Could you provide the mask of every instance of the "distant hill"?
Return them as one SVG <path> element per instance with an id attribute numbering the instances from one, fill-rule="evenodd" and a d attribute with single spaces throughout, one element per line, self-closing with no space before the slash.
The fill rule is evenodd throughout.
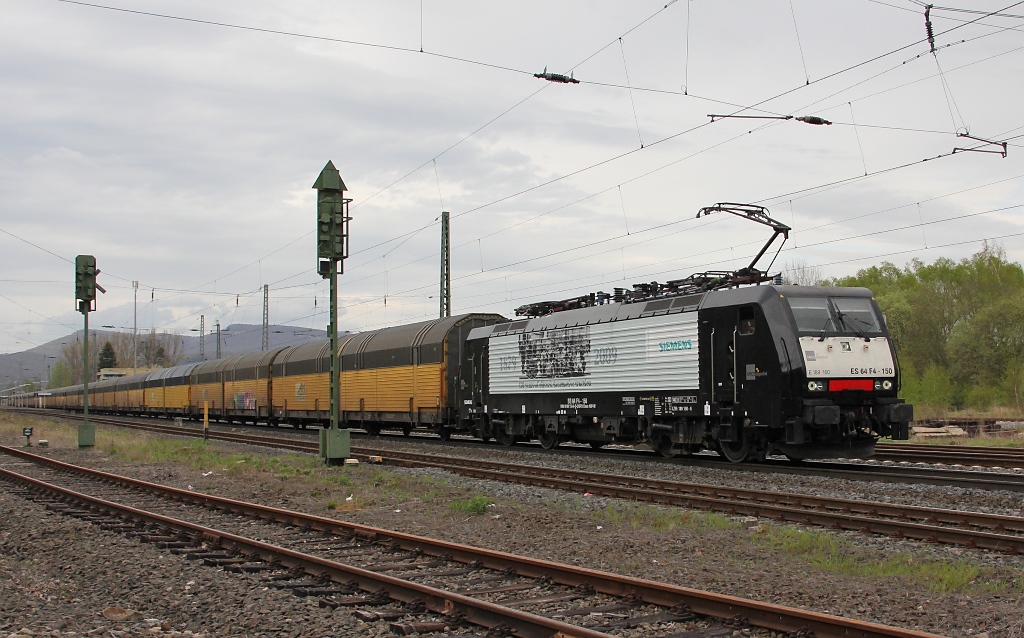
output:
<path id="1" fill-rule="evenodd" d="M 46 381 L 48 377 L 48 367 L 59 361 L 62 346 L 68 342 L 81 341 L 82 331 L 80 330 L 31 349 L 15 353 L 0 355 L 0 391 L 28 382 Z M 233 324 L 221 329 L 221 357 L 227 357 L 262 350 L 262 325 Z M 283 325 L 270 325 L 269 330 L 269 347 L 273 349 L 327 338 L 327 332 L 322 330 Z M 214 332 L 205 336 L 204 356 L 200 358 L 200 338 L 196 336 L 180 336 L 185 357 L 183 363 L 214 359 L 217 351 L 217 336 Z M 96 343 L 100 348 L 115 332 L 103 329 L 89 330 L 94 339 L 90 344 Z M 131 365 L 131 362 L 121 361 L 120 365 Z M 140 340 L 143 334 L 140 330 Z"/>

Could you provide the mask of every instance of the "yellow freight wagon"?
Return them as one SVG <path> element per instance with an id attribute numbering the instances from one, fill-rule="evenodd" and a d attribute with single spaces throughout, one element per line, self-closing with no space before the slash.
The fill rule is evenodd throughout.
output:
<path id="1" fill-rule="evenodd" d="M 449 404 L 448 398 L 455 396 L 462 345 L 471 329 L 505 320 L 502 316 L 489 314 L 466 314 L 362 333 L 347 339 L 340 348 L 340 389 L 342 418 L 349 423 L 374 432 L 386 427 L 401 428 L 407 435 L 414 427 L 426 427 L 444 436 L 458 428 L 458 405 Z"/>
<path id="2" fill-rule="evenodd" d="M 166 416 L 182 416 L 188 414 L 191 394 L 190 374 L 198 364 L 192 363 L 154 371 L 146 380 L 144 389 L 146 409 L 148 413 Z"/>
<path id="3" fill-rule="evenodd" d="M 115 402 L 118 411 L 139 414 L 144 413 L 146 406 L 144 388 L 147 379 L 153 372 L 147 371 L 118 378 L 115 383 L 116 395 Z"/>
<path id="4" fill-rule="evenodd" d="M 235 420 L 256 422 L 270 417 L 270 380 L 271 364 L 276 356 L 287 348 L 279 348 L 274 350 L 247 354 L 233 359 L 234 363 L 224 370 L 224 399 L 229 421 Z"/>
<path id="5" fill-rule="evenodd" d="M 210 418 L 228 420 L 229 416 L 225 401 L 224 372 L 232 366 L 240 358 L 245 355 L 209 361 L 198 364 L 193 370 L 190 376 L 191 382 L 190 413 L 196 417 L 202 417 L 204 409 L 204 402 L 208 405 Z"/>
<path id="6" fill-rule="evenodd" d="M 116 384 L 119 379 L 106 379 L 108 380 L 90 382 L 89 392 L 90 398 L 90 409 L 95 408 L 96 413 L 113 411 L 117 408 L 116 395 Z"/>
<path id="7" fill-rule="evenodd" d="M 271 421 L 275 423 L 288 423 L 300 426 L 310 422 L 330 423 L 329 365 L 329 340 L 318 340 L 283 349 L 274 358 L 271 370 L 269 389 L 271 408 Z M 328 364 L 325 369 L 320 363 L 326 359 Z"/>

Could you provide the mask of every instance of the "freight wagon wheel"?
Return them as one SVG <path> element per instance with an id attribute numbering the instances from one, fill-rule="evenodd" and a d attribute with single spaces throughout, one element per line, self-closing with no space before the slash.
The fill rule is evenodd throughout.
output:
<path id="1" fill-rule="evenodd" d="M 590 441 L 589 444 L 592 448 L 593 449 L 598 450 L 604 447 L 607 443 L 608 442 L 602 441 Z"/>
<path id="2" fill-rule="evenodd" d="M 452 434 L 452 428 L 448 427 L 442 427 L 439 431 L 439 436 L 442 441 L 450 441 Z"/>
<path id="3" fill-rule="evenodd" d="M 725 442 L 719 441 L 719 454 L 731 462 L 736 463 L 747 461 L 751 451 L 746 436 L 741 435 L 742 440 L 738 442 Z"/>
<path id="4" fill-rule="evenodd" d="M 546 450 L 555 449 L 560 443 L 558 434 L 554 432 L 542 432 L 538 435 L 538 439 L 542 448 Z"/>
<path id="5" fill-rule="evenodd" d="M 411 425 L 404 425 L 403 424 L 402 429 L 403 436 L 408 437 L 411 435 L 412 427 Z"/>

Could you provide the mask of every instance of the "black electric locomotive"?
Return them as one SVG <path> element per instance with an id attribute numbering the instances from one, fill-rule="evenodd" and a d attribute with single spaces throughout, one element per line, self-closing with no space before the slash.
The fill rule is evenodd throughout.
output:
<path id="1" fill-rule="evenodd" d="M 772 220 L 760 206 L 720 204 L 700 212 L 726 211 L 772 227 L 776 233 L 747 268 L 738 271 L 703 273 L 665 284 L 639 284 L 632 290 L 522 306 L 516 313 L 530 317 L 471 330 L 463 352 L 459 398 L 461 427 L 508 445 L 520 439 L 538 439 L 545 448 L 567 441 L 588 442 L 596 448 L 611 442 L 646 443 L 668 456 L 711 448 L 734 462 L 762 459 L 769 453 L 781 453 L 792 459 L 871 456 L 878 437 L 906 439 L 914 410 L 898 397 L 899 373 L 896 355 L 882 315 L 869 290 L 862 288 L 784 286 L 754 265 L 778 235 L 788 236 L 789 227 Z"/>
<path id="2" fill-rule="evenodd" d="M 871 456 L 878 436 L 905 440 L 913 408 L 897 397 L 899 377 L 895 354 L 879 310 L 868 289 L 763 285 L 632 303 L 612 303 L 477 328 L 468 335 L 463 362 L 462 418 L 480 436 L 510 445 L 518 439 L 538 439 L 547 448 L 564 441 L 589 442 L 596 447 L 612 442 L 646 442 L 666 455 L 712 449 L 737 462 L 780 452 L 793 459 Z"/>

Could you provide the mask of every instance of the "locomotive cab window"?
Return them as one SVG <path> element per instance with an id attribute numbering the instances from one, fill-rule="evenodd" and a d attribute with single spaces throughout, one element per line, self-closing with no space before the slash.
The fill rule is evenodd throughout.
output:
<path id="1" fill-rule="evenodd" d="M 834 332 L 835 328 L 829 308 L 827 299 L 822 297 L 788 297 L 789 305 L 792 311 L 800 333 L 821 334 L 827 332 Z"/>
<path id="2" fill-rule="evenodd" d="M 872 336 L 881 334 L 881 325 L 878 317 L 868 298 L 840 298 L 836 297 L 831 299 L 840 327 L 847 332 L 862 333 Z"/>
<path id="3" fill-rule="evenodd" d="M 738 315 L 738 334 L 743 335 L 752 335 L 755 331 L 755 315 L 754 308 L 750 306 L 744 306 L 739 308 Z"/>
<path id="4" fill-rule="evenodd" d="M 870 299 L 861 297 L 787 297 L 787 301 L 793 313 L 800 334 L 821 335 L 851 334 L 864 337 L 882 335 L 882 323 Z"/>

